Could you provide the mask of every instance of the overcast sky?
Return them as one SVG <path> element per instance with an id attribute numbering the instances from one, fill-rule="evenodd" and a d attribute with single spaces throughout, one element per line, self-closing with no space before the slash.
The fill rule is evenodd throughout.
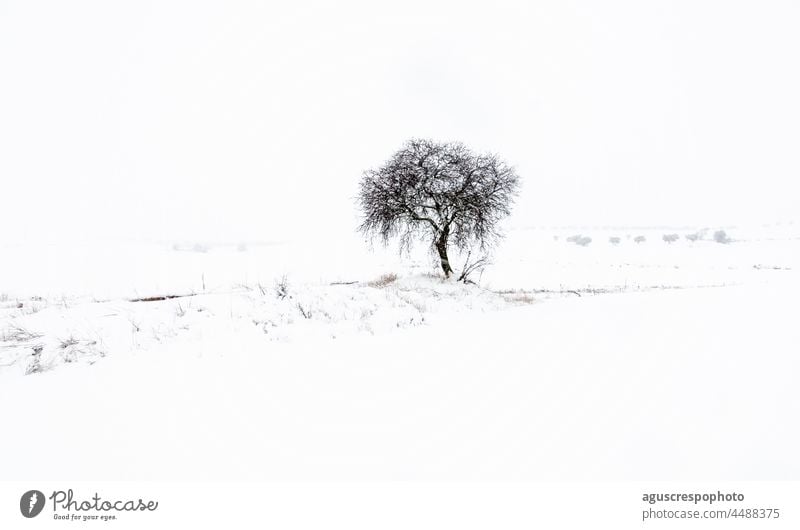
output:
<path id="1" fill-rule="evenodd" d="M 477 150 L 494 151 L 518 168 L 524 186 L 511 224 L 723 224 L 787 220 L 797 216 L 800 167 L 800 3 L 793 1 L 577 1 L 483 2 L 473 8 L 462 2 L 282 2 L 138 0 L 132 2 L 0 0 L 0 238 L 94 236 L 244 240 L 286 238 L 323 222 L 327 230 L 349 230 L 354 224 L 354 196 L 361 171 L 382 162 L 410 136 L 463 141 Z"/>

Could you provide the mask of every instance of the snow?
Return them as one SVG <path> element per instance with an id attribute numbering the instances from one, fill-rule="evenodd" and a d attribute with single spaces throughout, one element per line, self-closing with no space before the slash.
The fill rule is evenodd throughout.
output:
<path id="1" fill-rule="evenodd" d="M 2 454 L 36 458 L 6 458 L 4 479 L 141 480 L 374 480 L 789 479 L 800 473 L 800 462 L 791 456 L 800 444 L 797 346 L 800 340 L 794 308 L 800 292 L 798 239 L 792 227 L 724 228 L 734 242 L 688 241 L 683 236 L 695 229 L 583 229 L 514 229 L 477 287 L 445 282 L 426 273 L 433 270 L 424 254 L 402 258 L 352 242 L 209 245 L 201 253 L 186 245 L 140 243 L 3 249 L 0 283 L 0 421 Z M 130 302 L 130 298 L 169 294 L 194 295 L 160 301 Z M 41 346 L 40 370 L 28 375 L 34 345 Z M 565 241 L 578 232 L 593 239 L 586 247 Z M 277 297 L 275 282 L 288 277 L 288 296 Z M 669 245 L 661 239 L 664 233 L 680 233 L 681 239 Z M 13 335 L 16 329 L 41 335 L 33 338 Z M 377 281 L 384 273 L 397 273 L 395 281 Z M 638 233 L 648 236 L 645 244 L 632 242 Z"/>

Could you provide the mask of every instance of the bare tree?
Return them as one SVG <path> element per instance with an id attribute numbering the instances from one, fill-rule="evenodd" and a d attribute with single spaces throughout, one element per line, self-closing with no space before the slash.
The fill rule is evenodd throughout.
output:
<path id="1" fill-rule="evenodd" d="M 493 154 L 475 154 L 461 143 L 441 143 L 423 139 L 411 139 L 380 168 L 366 171 L 361 182 L 358 200 L 364 218 L 359 231 L 369 236 L 378 236 L 386 245 L 393 237 L 399 237 L 401 249 L 407 249 L 417 240 L 429 240 L 440 261 L 445 276 L 449 277 L 453 272 L 447 249 L 452 245 L 462 251 L 476 246 L 486 252 L 500 237 L 497 227 L 498 222 L 509 214 L 512 203 L 518 191 L 519 180 L 515 170 Z"/>

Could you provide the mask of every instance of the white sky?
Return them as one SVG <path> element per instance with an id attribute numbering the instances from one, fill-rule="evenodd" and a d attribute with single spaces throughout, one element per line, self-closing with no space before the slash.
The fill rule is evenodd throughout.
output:
<path id="1" fill-rule="evenodd" d="M 350 231 L 354 223 L 353 197 L 362 171 L 383 161 L 410 136 L 460 140 L 477 149 L 495 151 L 517 167 L 525 184 L 512 221 L 514 225 L 609 224 L 721 224 L 786 220 L 797 216 L 800 166 L 800 2 L 687 1 L 683 2 L 597 1 L 484 2 L 472 8 L 461 2 L 292 2 L 292 7 L 277 2 L 140 0 L 132 2 L 0 0 L 0 239 L 114 235 L 145 238 L 268 239 L 290 236 L 324 222 L 325 229 Z"/>

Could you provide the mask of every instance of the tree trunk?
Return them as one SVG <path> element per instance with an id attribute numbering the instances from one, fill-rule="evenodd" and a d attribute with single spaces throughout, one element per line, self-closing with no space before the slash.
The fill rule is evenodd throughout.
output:
<path id="1" fill-rule="evenodd" d="M 449 260 L 447 253 L 447 240 L 448 234 L 444 233 L 437 241 L 435 245 L 437 251 L 441 261 L 441 266 L 446 278 L 449 278 L 453 272 L 453 271 L 450 265 Z"/>

